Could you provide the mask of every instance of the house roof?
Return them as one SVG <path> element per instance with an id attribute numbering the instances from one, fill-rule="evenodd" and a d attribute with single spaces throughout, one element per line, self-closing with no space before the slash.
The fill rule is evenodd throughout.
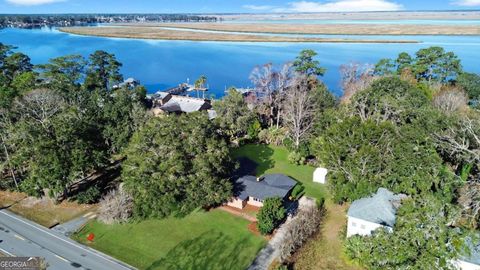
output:
<path id="1" fill-rule="evenodd" d="M 139 81 L 135 80 L 137 79 L 131 78 L 127 78 L 127 79 L 117 85 L 114 85 L 113 88 L 120 88 L 126 86 L 134 86 L 139 84 Z"/>
<path id="2" fill-rule="evenodd" d="M 277 197 L 284 198 L 297 183 L 289 177 L 281 174 L 270 174 L 259 178 L 259 182 L 255 176 L 244 176 L 236 180 L 235 186 L 236 192 L 237 197 L 243 200 L 247 199 L 248 197 L 252 197 L 263 200 L 268 198 Z"/>
<path id="3" fill-rule="evenodd" d="M 159 99 L 163 99 L 168 96 L 172 94 L 165 92 L 159 91 L 152 95 L 152 98 Z"/>
<path id="4" fill-rule="evenodd" d="M 180 112 L 189 113 L 204 110 L 211 108 L 210 103 L 202 99 L 180 96 L 172 95 L 172 98 L 161 107 L 160 108 L 168 112 Z"/>
<path id="5" fill-rule="evenodd" d="M 395 223 L 396 217 L 396 212 L 402 200 L 407 196 L 403 194 L 396 195 L 390 191 L 384 188 L 379 188 L 376 194 L 370 197 L 357 200 L 353 202 L 348 211 L 348 216 L 391 227 L 393 227 Z"/>
<path id="6" fill-rule="evenodd" d="M 466 246 L 469 250 L 469 252 L 460 256 L 460 260 L 480 266 L 480 243 L 475 242 L 475 244 L 471 237 L 467 237 L 465 241 Z M 478 235 L 477 238 L 478 240 Z"/>

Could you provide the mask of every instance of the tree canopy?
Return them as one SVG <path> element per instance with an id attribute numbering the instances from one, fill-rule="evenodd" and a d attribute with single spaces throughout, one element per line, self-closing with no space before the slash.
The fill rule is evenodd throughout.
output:
<path id="1" fill-rule="evenodd" d="M 419 81 L 448 83 L 448 81 L 455 80 L 462 71 L 461 63 L 457 56 L 452 52 L 447 52 L 441 47 L 432 47 L 421 49 L 415 53 L 414 57 L 404 52 L 399 54 L 396 60 L 388 59 L 383 59 L 378 62 L 375 68 L 375 73 L 380 76 L 394 74 L 398 75 L 407 70 L 413 73 L 413 76 Z"/>
<path id="2" fill-rule="evenodd" d="M 317 77 L 318 76 L 322 76 L 326 73 L 326 69 L 320 66 L 320 62 L 318 60 L 314 60 L 314 57 L 318 55 L 317 54 L 316 52 L 312 50 L 302 50 L 293 63 L 293 67 L 294 67 L 296 72 L 306 75 L 308 77 L 313 76 Z"/>
<path id="3" fill-rule="evenodd" d="M 75 183 L 104 168 L 117 158 L 111 155 L 119 153 L 128 143 L 131 136 L 144 120 L 145 114 L 144 102 L 145 90 L 141 87 L 134 89 L 119 88 L 115 90 L 107 86 L 110 82 L 112 76 L 118 78 L 120 65 L 113 55 L 99 51 L 92 55 L 89 61 L 78 55 L 65 56 L 52 59 L 46 64 L 33 67 L 29 62 L 28 57 L 11 52 L 13 47 L 1 45 L 1 63 L 5 63 L 0 68 L 5 76 L 1 78 L 0 102 L 5 109 L 0 109 L 0 131 L 2 146 L 0 157 L 0 178 L 4 184 L 3 188 L 16 188 L 36 196 L 47 195 L 61 200 L 70 195 L 70 187 Z M 88 86 L 94 81 L 101 82 L 94 89 Z M 106 65 L 99 58 L 108 59 Z"/>
<path id="4" fill-rule="evenodd" d="M 232 195 L 232 185 L 229 178 L 234 168 L 226 141 L 217 132 L 217 126 L 212 123 L 204 113 L 193 113 L 193 114 L 150 119 L 143 128 L 134 134 L 125 154 L 127 158 L 123 165 L 122 177 L 127 191 L 132 194 L 134 202 L 134 213 L 138 218 L 163 217 L 173 214 L 184 215 L 199 207 L 206 207 L 222 203 Z"/>
<path id="5" fill-rule="evenodd" d="M 258 123 L 259 124 L 257 115 L 253 111 L 249 109 L 242 93 L 238 92 L 235 88 L 231 88 L 226 96 L 221 100 L 214 102 L 213 106 L 217 114 L 216 122 L 217 122 L 222 133 L 234 140 L 242 137 L 248 134 L 249 128 Z"/>

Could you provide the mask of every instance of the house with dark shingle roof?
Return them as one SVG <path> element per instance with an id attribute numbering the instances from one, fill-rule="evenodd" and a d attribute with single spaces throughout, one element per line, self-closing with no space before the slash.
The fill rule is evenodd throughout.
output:
<path id="1" fill-rule="evenodd" d="M 394 193 L 384 188 L 379 188 L 376 194 L 370 197 L 360 199 L 353 202 L 350 207 L 347 214 L 348 218 L 347 237 L 354 235 L 370 235 L 375 230 L 382 227 L 392 232 L 396 219 L 396 213 L 406 195 L 402 194 L 395 195 Z"/>
<path id="2" fill-rule="evenodd" d="M 237 179 L 234 184 L 234 197 L 226 204 L 229 206 L 241 209 L 243 209 L 247 204 L 258 207 L 262 207 L 264 200 L 268 198 L 279 197 L 286 200 L 297 183 L 296 181 L 285 175 L 281 174 L 270 174 L 258 178 L 254 176 L 244 176 Z"/>

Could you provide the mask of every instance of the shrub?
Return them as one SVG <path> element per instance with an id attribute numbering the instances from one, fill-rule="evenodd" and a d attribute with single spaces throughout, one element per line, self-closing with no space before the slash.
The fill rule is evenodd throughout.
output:
<path id="1" fill-rule="evenodd" d="M 259 136 L 259 134 L 262 130 L 260 122 L 256 119 L 250 124 L 250 125 L 247 130 L 247 134 L 249 139 L 255 141 L 253 140 L 257 140 Z"/>
<path id="2" fill-rule="evenodd" d="M 92 204 L 98 202 L 99 198 L 100 200 L 101 193 L 98 187 L 96 186 L 92 186 L 85 191 L 78 193 L 75 198 L 76 198 L 76 201 L 81 204 Z"/>
<path id="3" fill-rule="evenodd" d="M 299 165 L 303 165 L 304 164 L 306 159 L 305 158 L 301 153 L 294 151 L 295 152 L 291 152 L 288 156 L 288 161 L 293 164 Z"/>
<path id="4" fill-rule="evenodd" d="M 132 216 L 133 210 L 133 200 L 131 196 L 120 187 L 118 190 L 113 190 L 108 193 L 100 202 L 99 213 L 98 219 L 102 222 L 106 224 L 110 224 L 126 222 Z"/>
<path id="5" fill-rule="evenodd" d="M 291 152 L 295 150 L 295 146 L 293 140 L 291 138 L 287 137 L 283 142 L 283 147 L 284 145 L 286 149 Z"/>
<path id="6" fill-rule="evenodd" d="M 316 204 L 319 209 L 323 209 L 325 204 L 325 198 L 323 197 L 319 199 L 316 203 Z"/>
<path id="7" fill-rule="evenodd" d="M 284 141 L 286 138 L 286 131 L 284 128 L 280 128 L 270 127 L 272 128 L 261 130 L 259 133 L 258 138 L 260 142 L 267 144 L 272 144 L 277 146 L 282 145 Z"/>
<path id="8" fill-rule="evenodd" d="M 271 233 L 280 223 L 284 219 L 286 212 L 281 199 L 282 198 L 277 197 L 273 198 L 269 198 L 264 201 L 264 205 L 260 210 L 257 215 L 258 224 L 257 225 L 260 232 L 265 235 Z"/>
<path id="9" fill-rule="evenodd" d="M 259 132 L 258 137 L 259 142 L 264 143 L 268 143 L 269 139 L 269 134 L 267 129 L 263 129 Z"/>
<path id="10" fill-rule="evenodd" d="M 304 191 L 305 189 L 303 185 L 301 184 L 297 184 L 292 191 L 291 196 L 294 199 L 292 200 L 297 200 L 304 195 L 305 192 Z"/>
<path id="11" fill-rule="evenodd" d="M 316 204 L 311 204 L 300 209 L 297 215 L 286 226 L 284 236 L 282 241 L 278 241 L 278 247 L 280 251 L 280 260 L 283 264 L 289 259 L 292 254 L 296 251 L 314 234 L 319 230 L 323 217 L 323 208 L 319 208 Z"/>
<path id="12" fill-rule="evenodd" d="M 468 105 L 469 100 L 467 95 L 463 89 L 452 87 L 442 87 L 440 91 L 436 93 L 433 99 L 433 105 L 438 109 L 444 112 L 448 113 L 457 111 L 466 108 Z"/>

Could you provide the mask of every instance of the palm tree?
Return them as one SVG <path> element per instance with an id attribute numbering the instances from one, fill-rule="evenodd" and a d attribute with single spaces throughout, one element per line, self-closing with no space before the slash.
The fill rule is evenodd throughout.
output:
<path id="1" fill-rule="evenodd" d="M 201 89 L 203 90 L 205 87 L 205 85 L 207 81 L 207 77 L 205 75 L 201 75 L 195 82 L 195 85 L 194 85 L 197 91 L 197 98 L 199 97 L 198 90 Z"/>

